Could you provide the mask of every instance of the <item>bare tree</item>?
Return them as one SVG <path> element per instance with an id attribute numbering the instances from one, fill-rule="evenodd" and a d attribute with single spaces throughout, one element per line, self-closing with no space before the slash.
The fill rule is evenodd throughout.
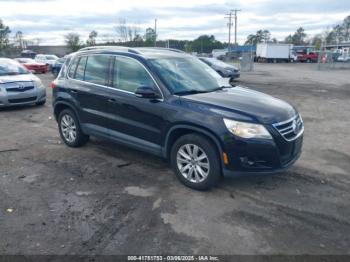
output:
<path id="1" fill-rule="evenodd" d="M 21 31 L 17 31 L 15 35 L 15 41 L 17 44 L 19 48 L 23 49 L 25 48 L 25 44 L 23 38 L 23 32 Z"/>
<path id="2" fill-rule="evenodd" d="M 126 23 L 126 19 L 122 18 L 120 20 L 119 18 L 119 23 L 116 27 L 116 29 L 118 36 L 119 37 L 120 41 L 125 42 L 128 40 L 128 29 Z"/>

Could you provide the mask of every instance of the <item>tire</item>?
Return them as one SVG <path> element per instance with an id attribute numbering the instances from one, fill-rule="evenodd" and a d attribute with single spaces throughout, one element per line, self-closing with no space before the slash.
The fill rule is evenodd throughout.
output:
<path id="1" fill-rule="evenodd" d="M 89 136 L 85 135 L 82 131 L 80 125 L 80 124 L 74 112 L 70 109 L 65 109 L 59 114 L 58 121 L 58 125 L 59 131 L 61 138 L 64 142 L 64 143 L 70 147 L 80 147 L 86 144 L 89 139 Z M 64 130 L 68 130 L 65 133 Z"/>
<path id="2" fill-rule="evenodd" d="M 197 190 L 207 190 L 215 186 L 221 178 L 221 168 L 219 155 L 216 146 L 208 139 L 203 136 L 196 134 L 188 134 L 179 138 L 172 146 L 170 158 L 172 167 L 178 179 L 185 185 L 190 188 Z M 195 157 L 195 147 L 197 147 L 197 157 Z M 180 171 L 181 165 L 184 169 L 183 173 Z M 192 152 L 192 157 L 190 156 Z"/>
<path id="3" fill-rule="evenodd" d="M 311 63 L 311 60 L 309 59 L 306 60 L 307 63 Z"/>
<path id="4" fill-rule="evenodd" d="M 46 101 L 47 100 L 44 100 L 36 103 L 37 106 L 41 106 L 45 105 Z"/>

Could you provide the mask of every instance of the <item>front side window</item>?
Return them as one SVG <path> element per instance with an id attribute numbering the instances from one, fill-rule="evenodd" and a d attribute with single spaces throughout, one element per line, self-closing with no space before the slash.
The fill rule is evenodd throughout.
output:
<path id="1" fill-rule="evenodd" d="M 122 90 L 134 93 L 138 87 L 147 87 L 154 88 L 156 87 L 154 81 L 146 70 L 140 63 L 133 59 L 125 57 L 116 57 L 115 62 L 113 76 L 113 87 Z"/>
<path id="2" fill-rule="evenodd" d="M 100 85 L 104 85 L 107 83 L 109 67 L 110 56 L 104 55 L 92 55 L 87 58 L 86 66 L 85 71 L 85 75 L 84 80 L 88 82 Z"/>

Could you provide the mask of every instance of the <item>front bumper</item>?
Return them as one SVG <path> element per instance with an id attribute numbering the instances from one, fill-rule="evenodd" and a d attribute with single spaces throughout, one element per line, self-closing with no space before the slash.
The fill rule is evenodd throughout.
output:
<path id="1" fill-rule="evenodd" d="M 226 134 L 223 141 L 225 141 L 224 150 L 227 154 L 228 158 L 228 164 L 224 165 L 223 172 L 224 176 L 233 176 L 251 174 L 269 174 L 282 171 L 295 163 L 301 155 L 303 142 L 303 135 L 301 135 L 296 139 L 292 141 L 288 141 L 286 140 L 276 132 L 272 131 L 273 140 L 238 139 L 230 134 Z"/>
<path id="2" fill-rule="evenodd" d="M 20 92 L 7 92 L 5 88 L 1 88 L 0 93 L 0 107 L 5 107 L 21 105 L 33 104 L 45 101 L 46 99 L 46 90 L 44 89 L 35 87 L 34 89 L 26 91 Z"/>

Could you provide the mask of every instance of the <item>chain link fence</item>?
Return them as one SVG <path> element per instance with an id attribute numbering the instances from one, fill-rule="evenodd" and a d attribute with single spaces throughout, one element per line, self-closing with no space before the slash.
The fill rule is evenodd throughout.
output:
<path id="1" fill-rule="evenodd" d="M 318 70 L 330 70 L 345 69 L 349 69 L 350 71 L 350 57 L 347 55 L 343 55 L 344 59 L 339 59 L 340 55 L 337 53 L 327 50 L 321 50 L 323 51 L 319 51 L 319 53 L 317 67 Z"/>

